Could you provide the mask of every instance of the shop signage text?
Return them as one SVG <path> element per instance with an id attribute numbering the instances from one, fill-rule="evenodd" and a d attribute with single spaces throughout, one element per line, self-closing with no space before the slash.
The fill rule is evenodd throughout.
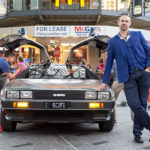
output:
<path id="1" fill-rule="evenodd" d="M 35 36 L 38 37 L 57 37 L 68 36 L 69 32 L 69 28 L 66 26 L 36 26 L 35 29 Z"/>
<path id="2" fill-rule="evenodd" d="M 98 26 L 35 26 L 35 37 L 88 37 L 90 33 L 92 27 L 93 29 L 94 27 L 95 34 L 101 35 L 104 34 L 104 27 Z"/>

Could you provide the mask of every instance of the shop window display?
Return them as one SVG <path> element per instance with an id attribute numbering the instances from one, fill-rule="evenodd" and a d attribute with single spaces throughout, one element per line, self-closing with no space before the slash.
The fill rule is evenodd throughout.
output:
<path id="1" fill-rule="evenodd" d="M 150 0 L 145 0 L 144 6 L 144 10 L 145 16 L 146 16 L 150 17 Z"/>
<path id="2" fill-rule="evenodd" d="M 41 0 L 42 8 L 43 9 L 65 9 L 70 10 L 68 9 L 72 10 L 87 9 L 98 9 L 99 4 L 98 1 L 99 0 Z"/>

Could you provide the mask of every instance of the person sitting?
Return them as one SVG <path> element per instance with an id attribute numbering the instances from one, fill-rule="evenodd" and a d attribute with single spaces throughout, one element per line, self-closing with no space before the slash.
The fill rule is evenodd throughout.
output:
<path id="1" fill-rule="evenodd" d="M 16 77 L 17 76 L 27 68 L 27 67 L 24 62 L 24 60 L 22 56 L 19 56 L 17 60 L 18 64 L 17 62 L 17 71 L 19 67 L 20 68 L 22 69 L 17 73 Z"/>
<path id="2" fill-rule="evenodd" d="M 85 59 L 82 59 L 80 65 L 81 66 L 87 67 L 87 63 Z"/>

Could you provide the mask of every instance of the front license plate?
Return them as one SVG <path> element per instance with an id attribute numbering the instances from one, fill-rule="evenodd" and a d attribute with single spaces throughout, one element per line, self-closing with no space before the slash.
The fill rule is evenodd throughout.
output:
<path id="1" fill-rule="evenodd" d="M 54 109 L 64 109 L 69 108 L 70 104 L 65 102 L 51 102 L 47 104 L 47 108 Z"/>

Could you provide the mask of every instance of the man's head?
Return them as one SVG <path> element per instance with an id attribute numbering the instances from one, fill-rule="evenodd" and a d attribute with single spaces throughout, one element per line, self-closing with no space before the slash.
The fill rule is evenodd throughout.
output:
<path id="1" fill-rule="evenodd" d="M 12 51 L 7 51 L 4 56 L 9 64 L 13 64 L 13 63 L 15 60 L 15 53 L 11 52 Z"/>
<path id="2" fill-rule="evenodd" d="M 120 29 L 120 31 L 128 31 L 131 24 L 131 19 L 128 13 L 125 13 L 121 14 L 118 20 L 118 25 Z"/>
<path id="3" fill-rule="evenodd" d="M 18 57 L 18 62 L 24 62 L 24 58 L 21 56 Z"/>
<path id="4" fill-rule="evenodd" d="M 85 65 L 86 65 L 86 60 L 84 59 L 82 59 L 82 64 Z"/>

